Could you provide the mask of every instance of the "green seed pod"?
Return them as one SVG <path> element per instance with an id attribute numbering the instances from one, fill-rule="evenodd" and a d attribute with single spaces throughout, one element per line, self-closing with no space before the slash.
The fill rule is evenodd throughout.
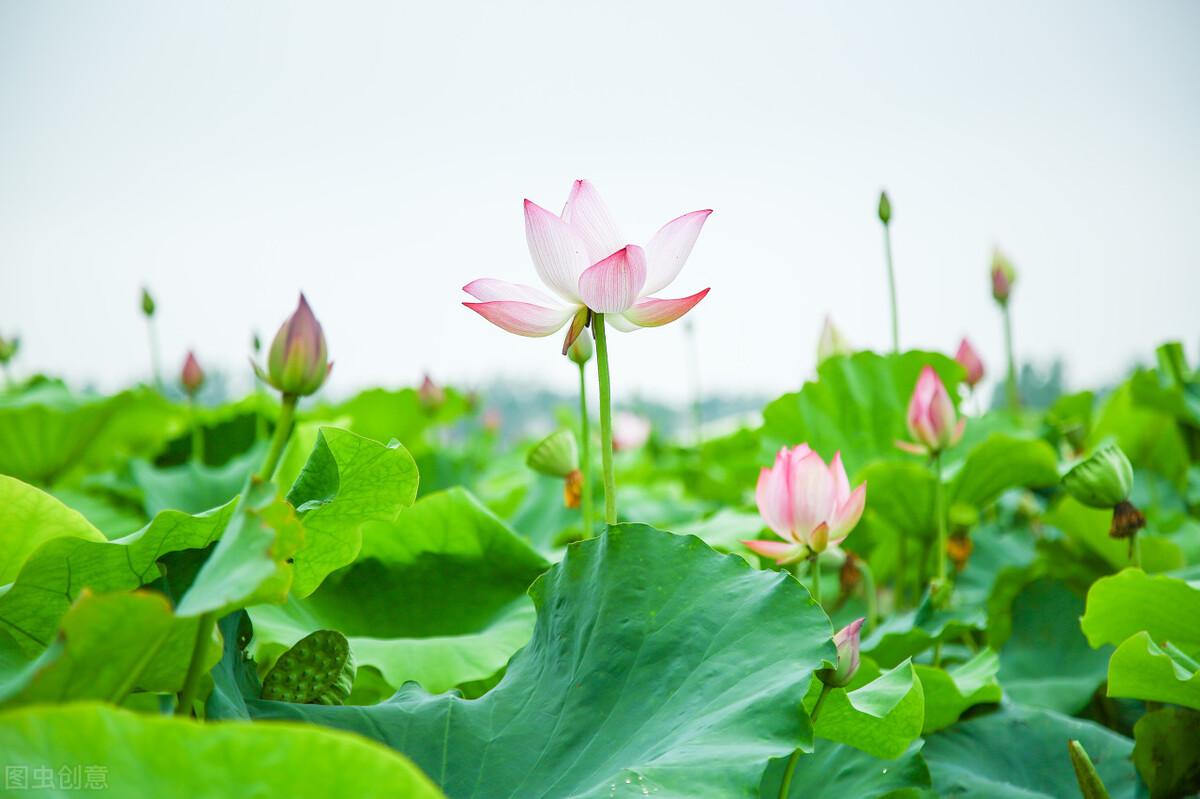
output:
<path id="1" fill-rule="evenodd" d="M 1110 444 L 1102 447 L 1087 458 L 1070 469 L 1062 479 L 1063 485 L 1069 494 L 1088 507 L 1110 509 L 1128 500 L 1133 484 L 1133 470 L 1128 458 L 1116 444 Z"/>
<path id="2" fill-rule="evenodd" d="M 153 317 L 155 313 L 156 305 L 151 295 L 147 289 L 143 287 L 141 298 L 141 308 L 145 317 Z"/>
<path id="3" fill-rule="evenodd" d="M 565 477 L 579 468 L 579 458 L 575 434 L 569 430 L 560 430 L 545 438 L 530 451 L 525 462 L 528 467 L 541 474 L 557 477 Z"/>
<path id="4" fill-rule="evenodd" d="M 588 362 L 592 357 L 594 350 L 591 335 L 585 332 L 579 334 L 569 349 L 567 354 L 570 360 L 578 365 L 582 365 Z"/>
<path id="5" fill-rule="evenodd" d="M 356 673 L 356 666 L 346 637 L 338 631 L 318 630 L 305 637 L 281 655 L 263 681 L 262 698 L 270 700 L 304 704 L 342 705 L 350 694 Z"/>
<path id="6" fill-rule="evenodd" d="M 884 225 L 889 225 L 892 214 L 892 210 L 889 198 L 886 192 L 881 192 L 878 207 L 878 214 L 879 218 Z"/>

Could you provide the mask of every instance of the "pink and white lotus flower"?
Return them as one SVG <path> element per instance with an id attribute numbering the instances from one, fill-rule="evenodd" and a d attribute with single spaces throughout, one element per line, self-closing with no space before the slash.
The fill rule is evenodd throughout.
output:
<path id="1" fill-rule="evenodd" d="M 463 303 L 489 321 L 509 332 L 528 337 L 547 337 L 571 322 L 563 348 L 564 354 L 589 321 L 591 312 L 605 314 L 605 321 L 623 332 L 664 325 L 681 317 L 705 297 L 709 288 L 680 299 L 663 299 L 652 295 L 668 286 L 680 273 L 711 210 L 701 210 L 685 214 L 664 225 L 644 248 L 625 241 L 594 186 L 586 180 L 576 180 L 560 217 L 525 199 L 526 234 L 532 260 L 539 277 L 555 296 L 530 286 L 486 278 L 473 281 L 463 288 L 479 302 Z"/>
<path id="2" fill-rule="evenodd" d="M 852 491 L 839 452 L 828 465 L 805 443 L 791 449 L 781 448 L 772 468 L 762 468 L 756 488 L 756 500 L 760 514 L 769 528 L 784 540 L 780 541 L 755 540 L 742 542 L 750 549 L 781 564 L 799 561 L 811 553 L 819 553 L 845 539 L 861 518 L 865 506 L 866 484 L 861 484 Z"/>
<path id="3" fill-rule="evenodd" d="M 927 365 L 921 372 L 908 407 L 906 422 L 914 442 L 896 441 L 897 447 L 910 453 L 935 455 L 956 444 L 963 436 L 966 418 L 959 418 L 953 403 L 944 385 L 934 369 Z"/>

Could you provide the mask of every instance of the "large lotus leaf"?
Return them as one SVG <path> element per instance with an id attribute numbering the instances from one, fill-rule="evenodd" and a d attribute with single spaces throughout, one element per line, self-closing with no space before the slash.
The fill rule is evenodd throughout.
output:
<path id="1" fill-rule="evenodd" d="M 939 797 L 987 797 L 991 799 L 1059 799 L 1080 795 L 1068 751 L 1068 740 L 1079 740 L 1090 756 L 1112 799 L 1132 799 L 1138 794 L 1138 778 L 1130 758 L 1134 742 L 1099 725 L 1046 710 L 1007 705 L 999 711 L 963 722 L 927 738 L 923 754 L 932 774 L 935 791 Z"/>
<path id="2" fill-rule="evenodd" d="M 197 620 L 176 617 L 164 596 L 149 592 L 125 592 L 97 595 L 84 590 L 64 617 L 54 643 L 35 660 L 27 664 L 0 691 L 0 699 L 6 706 L 94 699 L 119 703 L 132 691 L 176 692 L 181 689 L 197 635 Z M 211 646 L 205 668 L 211 668 L 219 658 L 219 647 Z"/>
<path id="3" fill-rule="evenodd" d="M 34 551 L 46 541 L 63 537 L 88 541 L 105 541 L 104 536 L 78 512 L 69 508 L 53 496 L 12 477 L 0 475 L 0 586 L 14 580 L 22 566 Z"/>
<path id="4" fill-rule="evenodd" d="M 265 447 L 257 446 L 249 451 L 237 456 L 220 466 L 209 466 L 190 461 L 177 465 L 159 468 L 145 461 L 135 461 L 130 464 L 131 479 L 141 492 L 144 512 L 149 517 L 168 509 L 197 513 L 225 504 L 240 493 L 248 478 L 259 467 L 265 454 Z"/>
<path id="5" fill-rule="evenodd" d="M 961 466 L 951 478 L 948 494 L 950 502 L 982 508 L 996 500 L 1004 491 L 1019 487 L 1038 487 L 1058 484 L 1057 459 L 1054 450 L 1043 440 L 1018 438 L 1004 433 L 993 433 L 977 446 L 971 448 Z"/>
<path id="6" fill-rule="evenodd" d="M 0 472 L 31 482 L 51 484 L 76 467 L 98 467 L 122 455 L 156 452 L 168 439 L 183 431 L 186 418 L 183 410 L 170 404 L 157 393 L 146 389 L 136 389 L 108 397 L 73 393 L 58 381 L 42 381 L 21 392 L 0 395 Z"/>
<path id="7" fill-rule="evenodd" d="M 840 450 L 848 471 L 855 472 L 877 458 L 892 458 L 897 452 L 895 441 L 909 438 L 905 422 L 905 412 L 921 370 L 928 364 L 936 370 L 952 395 L 964 373 L 962 367 L 952 359 L 938 353 L 913 351 L 897 355 L 882 356 L 869 352 L 860 352 L 852 356 L 829 358 L 818 367 L 818 380 L 804 384 L 800 392 L 783 395 L 765 407 L 762 433 L 765 447 L 776 447 L 806 442 L 827 459 Z"/>
<path id="8" fill-rule="evenodd" d="M 148 520 L 141 510 L 140 506 L 104 492 L 95 490 L 59 487 L 52 491 L 53 496 L 65 505 L 81 514 L 108 539 L 120 538 L 133 532 L 144 526 Z"/>
<path id="9" fill-rule="evenodd" d="M 1155 643 L 1148 632 L 1143 631 L 1132 636 L 1120 645 L 1113 654 L 1108 669 L 1108 696 L 1176 704 L 1200 710 L 1200 669 L 1195 660 L 1184 654 L 1167 650 Z"/>
<path id="10" fill-rule="evenodd" d="M 1152 799 L 1167 799 L 1180 796 L 1193 796 L 1200 792 L 1200 748 L 1195 745 L 1200 739 L 1200 713 L 1182 708 L 1166 707 L 1145 714 L 1134 726 L 1135 744 L 1132 758 L 1149 789 Z"/>
<path id="11" fill-rule="evenodd" d="M 360 549 L 362 527 L 369 522 L 390 522 L 415 500 L 418 480 L 416 464 L 405 448 L 396 443 L 387 446 L 347 431 L 334 428 L 322 428 L 307 462 L 286 497 L 299 510 L 305 529 L 305 546 L 295 556 L 293 592 L 303 597 L 315 590 L 327 574 L 352 562 Z"/>
<path id="12" fill-rule="evenodd" d="M 1089 552 L 1096 554 L 1115 570 L 1130 565 L 1129 540 L 1114 539 L 1108 536 L 1112 515 L 1109 510 L 1088 508 L 1070 497 L 1066 497 L 1046 514 L 1045 521 L 1062 531 L 1066 536 Z M 1142 568 L 1149 572 L 1159 572 L 1175 570 L 1184 566 L 1184 556 L 1178 545 L 1168 538 L 1148 534 L 1144 531 L 1138 534 L 1138 544 Z"/>
<path id="13" fill-rule="evenodd" d="M 45 543 L 26 561 L 14 583 L 0 588 L 0 623 L 17 641 L 28 656 L 34 657 L 49 645 L 60 620 L 84 587 L 100 593 L 133 589 L 160 577 L 158 561 L 165 553 L 206 547 L 218 538 L 235 513 L 235 501 L 224 506 L 202 514 L 192 515 L 174 511 L 164 511 L 142 529 L 126 537 L 109 542 L 69 538 L 56 538 Z"/>
<path id="14" fill-rule="evenodd" d="M 876 461 L 855 475 L 855 483 L 867 482 L 868 488 L 868 500 L 860 530 L 856 529 L 847 545 L 859 550 L 855 542 L 865 537 L 886 549 L 891 538 L 904 535 L 909 542 L 909 562 L 913 563 L 917 560 L 918 542 L 936 539 L 936 523 L 934 513 L 936 481 L 930 469 L 924 464 L 908 460 Z"/>
<path id="15" fill-rule="evenodd" d="M 1126 569 L 1118 574 L 1097 580 L 1089 589 L 1081 625 L 1090 645 L 1096 648 L 1106 643 L 1119 644 L 1139 631 L 1148 631 L 1152 639 L 1159 642 L 1168 642 L 1190 653 L 1200 653 L 1200 585 L 1169 576 L 1150 576 L 1137 569 Z"/>
<path id="16" fill-rule="evenodd" d="M 985 628 L 986 615 L 982 609 L 963 605 L 952 595 L 949 607 L 936 608 L 927 590 L 918 607 L 911 611 L 891 616 L 879 624 L 862 642 L 862 652 L 868 654 L 881 666 L 889 668 L 932 647 L 937 643 L 959 638 L 966 633 Z"/>
<path id="17" fill-rule="evenodd" d="M 870 659 L 863 658 L 852 682 L 844 688 L 831 689 L 818 715 L 815 730 L 818 737 L 847 744 L 877 757 L 889 759 L 901 756 L 920 735 L 925 713 L 922 685 L 911 662 L 907 660 L 883 674 Z M 822 689 L 814 685 L 810 690 L 807 705 L 810 711 Z"/>
<path id="18" fill-rule="evenodd" d="M 996 674 L 1000 666 L 998 655 L 992 650 L 984 649 L 967 661 L 945 669 L 919 664 L 915 666 L 916 672 L 921 681 L 924 695 L 925 717 L 921 733 L 927 734 L 949 726 L 958 720 L 964 711 L 975 705 L 1000 702 L 1002 693 Z"/>
<path id="19" fill-rule="evenodd" d="M 999 678 L 1006 694 L 1019 704 L 1052 709 L 1072 715 L 1082 709 L 1105 679 L 1110 648 L 1091 649 L 1079 626 L 1079 618 L 1084 608 L 1084 600 L 1060 582 L 1044 579 L 1029 584 L 1015 600 L 1012 611 L 1012 635 L 1001 650 Z"/>
<path id="20" fill-rule="evenodd" d="M 640 525 L 617 525 L 601 536 L 571 546 L 564 560 L 545 573 L 530 590 L 539 614 L 531 642 L 513 657 L 500 684 L 478 699 L 468 701 L 451 694 L 433 695 L 408 683 L 388 702 L 369 707 L 316 707 L 246 699 L 243 705 L 253 717 L 302 719 L 355 731 L 383 740 L 413 758 L 451 796 L 753 796 L 769 761 L 811 744 L 811 731 L 801 705 L 815 669 L 835 658 L 829 621 L 798 582 L 786 574 L 756 570 L 737 557 L 719 555 L 695 537 L 677 536 Z M 209 708 L 210 716 L 238 712 L 240 688 L 231 684 L 231 671 L 241 653 L 228 649 Z"/>
<path id="21" fill-rule="evenodd" d="M 36 795 L 68 797 L 95 792 L 124 797 L 340 796 L 419 799 L 436 799 L 442 795 L 408 759 L 361 737 L 306 725 L 229 723 L 204 725 L 188 719 L 138 714 L 93 702 L 23 708 L 0 714 L 0 747 L 7 765 L 20 767 L 33 786 L 32 770 L 49 767 L 56 789 L 32 791 Z"/>
<path id="22" fill-rule="evenodd" d="M 919 799 L 928 796 L 932 784 L 928 767 L 920 753 L 921 743 L 915 744 L 898 759 L 884 760 L 843 744 L 817 739 L 812 753 L 802 754 L 797 762 L 787 796 L 791 799 Z M 787 760 L 773 760 L 765 773 L 759 795 L 760 799 L 775 799 L 779 797 Z"/>
<path id="23" fill-rule="evenodd" d="M 1104 405 L 1089 440 L 1093 446 L 1108 440 L 1114 440 L 1128 456 L 1135 467 L 1157 472 L 1178 485 L 1183 485 L 1189 462 L 1187 447 L 1175 418 L 1170 414 L 1136 403 L 1130 381 L 1126 382 L 1110 395 Z"/>
<path id="24" fill-rule="evenodd" d="M 525 590 L 549 565 L 531 546 L 463 489 L 453 489 L 424 497 L 391 523 L 372 523 L 364 527 L 362 549 L 355 563 L 329 576 L 317 591 L 305 599 L 291 598 L 286 605 L 251 607 L 259 658 L 264 661 L 317 629 L 336 629 L 348 636 L 357 664 L 376 667 L 393 689 L 412 679 L 434 693 L 494 675 L 531 636 L 535 614 Z"/>
<path id="25" fill-rule="evenodd" d="M 985 523 L 971 530 L 972 551 L 966 566 L 955 578 L 955 600 L 968 607 L 986 608 L 988 618 L 987 637 L 989 646 L 998 650 L 1011 634 L 1011 604 L 1024 585 L 1039 576 L 1041 564 L 1036 561 L 1036 537 L 1029 528 L 1017 526 L 1007 526 L 997 523 Z"/>

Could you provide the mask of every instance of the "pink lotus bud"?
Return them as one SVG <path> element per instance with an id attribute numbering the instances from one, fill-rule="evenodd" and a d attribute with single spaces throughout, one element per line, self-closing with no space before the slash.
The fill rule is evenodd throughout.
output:
<path id="1" fill-rule="evenodd" d="M 503 423 L 502 415 L 499 410 L 493 408 L 486 411 L 483 415 L 482 423 L 485 430 L 494 433 L 500 431 Z"/>
<path id="2" fill-rule="evenodd" d="M 955 407 L 940 378 L 932 367 L 926 365 L 920 374 L 909 405 L 906 420 L 910 434 L 917 444 L 897 442 L 902 449 L 913 452 L 936 454 L 957 443 L 962 435 L 966 419 L 958 419 Z"/>
<path id="3" fill-rule="evenodd" d="M 859 667 L 860 659 L 860 631 L 865 619 L 861 618 L 851 623 L 834 635 L 833 639 L 837 649 L 838 663 L 835 669 L 826 668 L 817 671 L 816 675 L 822 682 L 831 687 L 844 687 L 851 682 Z"/>
<path id="4" fill-rule="evenodd" d="M 194 396 L 199 390 L 203 384 L 205 379 L 205 375 L 193 353 L 190 350 L 187 354 L 181 373 L 181 383 L 184 390 L 189 396 Z"/>
<path id="5" fill-rule="evenodd" d="M 445 392 L 443 388 L 434 382 L 427 373 L 423 379 L 422 383 L 418 390 L 419 397 L 423 405 L 428 409 L 435 410 L 441 406 L 445 400 Z"/>
<path id="6" fill-rule="evenodd" d="M 994 299 L 1002 305 L 1007 303 L 1011 293 L 1012 286 L 1015 282 L 1016 276 L 1015 270 L 1010 260 L 998 249 L 994 249 L 991 271 L 992 291 Z"/>
<path id="7" fill-rule="evenodd" d="M 623 412 L 615 415 L 613 422 L 613 429 L 612 438 L 614 451 L 627 451 L 639 448 L 645 444 L 649 438 L 652 426 L 650 421 L 644 417 L 633 413 Z"/>
<path id="8" fill-rule="evenodd" d="M 983 378 L 985 372 L 983 363 L 969 341 L 964 337 L 961 342 L 955 356 L 956 361 L 963 366 L 966 372 L 965 382 L 972 388 Z"/>
<path id="9" fill-rule="evenodd" d="M 756 501 L 763 520 L 783 541 L 743 541 L 751 550 L 782 563 L 799 561 L 812 552 L 819 552 L 844 540 L 860 520 L 865 506 L 866 484 L 860 484 L 852 492 L 839 452 L 828 465 L 805 443 L 792 449 L 784 448 L 780 450 L 772 467 L 761 470 L 756 490 Z"/>
<path id="10" fill-rule="evenodd" d="M 301 293 L 297 309 L 280 328 L 273 341 L 268 356 L 268 370 L 265 380 L 284 395 L 307 396 L 319 390 L 333 365 L 327 361 L 327 347 L 322 328 L 314 315 L 303 294 Z"/>

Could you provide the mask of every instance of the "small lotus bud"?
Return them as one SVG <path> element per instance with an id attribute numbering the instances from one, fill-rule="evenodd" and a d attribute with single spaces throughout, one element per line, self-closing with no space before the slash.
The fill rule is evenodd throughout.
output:
<path id="1" fill-rule="evenodd" d="M 275 337 L 268 354 L 268 370 L 264 380 L 285 395 L 302 396 L 310 395 L 320 389 L 333 365 L 327 361 L 327 347 L 322 328 L 302 293 L 297 309 L 280 328 Z"/>
<path id="2" fill-rule="evenodd" d="M 572 344 L 567 353 L 570 360 L 579 365 L 586 364 L 592 357 L 594 350 L 592 340 L 590 335 L 579 335 Z"/>
<path id="3" fill-rule="evenodd" d="M 261 352 L 261 340 L 259 334 L 255 331 L 252 335 L 252 350 L 256 355 Z"/>
<path id="4" fill-rule="evenodd" d="M 574 433 L 569 430 L 560 430 L 543 439 L 527 455 L 526 464 L 536 472 L 544 475 L 564 478 L 579 468 L 579 458 L 577 444 Z"/>
<path id="5" fill-rule="evenodd" d="M 11 339 L 6 339 L 0 336 L 0 365 L 7 365 L 16 355 L 19 350 L 20 344 L 20 340 L 18 336 Z"/>
<path id="6" fill-rule="evenodd" d="M 963 367 L 966 373 L 965 381 L 972 389 L 984 377 L 984 366 L 977 353 L 971 345 L 968 339 L 964 337 L 961 342 L 955 356 L 955 360 Z"/>
<path id="7" fill-rule="evenodd" d="M 1110 795 L 1090 758 L 1080 742 L 1073 739 L 1068 741 L 1068 751 L 1082 799 L 1109 799 Z"/>
<path id="8" fill-rule="evenodd" d="M 1133 469 L 1124 452 L 1116 444 L 1108 444 L 1097 450 L 1090 456 L 1071 468 L 1062 479 L 1063 486 L 1071 496 L 1088 507 L 1107 509 L 1115 507 L 1129 498 L 1133 483 Z"/>
<path id="9" fill-rule="evenodd" d="M 842 355 L 849 355 L 852 351 L 850 345 L 840 331 L 832 322 L 830 317 L 826 315 L 818 344 L 817 359 L 819 364 L 832 357 Z"/>
<path id="10" fill-rule="evenodd" d="M 356 665 L 347 640 L 342 633 L 331 630 L 318 630 L 305 637 L 280 656 L 262 683 L 262 699 L 304 704 L 343 705 L 350 694 L 356 674 Z"/>
<path id="11" fill-rule="evenodd" d="M 156 307 L 155 301 L 147 289 L 143 286 L 141 297 L 141 308 L 144 315 L 148 318 L 153 317 L 155 313 Z"/>
<path id="12" fill-rule="evenodd" d="M 426 374 L 418 391 L 419 398 L 426 409 L 431 410 L 436 410 L 444 404 L 445 400 L 445 392 L 443 388 L 434 382 L 428 374 Z"/>
<path id="13" fill-rule="evenodd" d="M 193 353 L 190 350 L 187 355 L 181 371 L 181 383 L 184 390 L 189 396 L 193 396 L 199 391 L 205 380 L 205 375 Z"/>
<path id="14" fill-rule="evenodd" d="M 994 249 L 991 271 L 992 291 L 994 299 L 1002 305 L 1007 304 L 1011 291 L 1012 286 L 1015 282 L 1016 278 L 1015 270 L 1010 260 L 998 249 Z"/>
<path id="15" fill-rule="evenodd" d="M 581 503 L 583 484 L 583 477 L 582 473 L 579 469 L 575 469 L 565 476 L 564 483 L 564 503 L 567 508 L 575 509 L 579 507 Z"/>
<path id="16" fill-rule="evenodd" d="M 892 216 L 892 210 L 889 198 L 886 192 L 881 192 L 878 207 L 878 214 L 879 218 L 884 225 L 888 225 Z"/>
<path id="17" fill-rule="evenodd" d="M 850 683 L 859 667 L 860 653 L 860 631 L 865 619 L 861 617 L 838 632 L 833 639 L 837 649 L 838 664 L 835 669 L 825 668 L 817 671 L 816 675 L 822 682 L 831 687 L 843 687 Z"/>
<path id="18" fill-rule="evenodd" d="M 910 451 L 918 451 L 936 454 L 956 444 L 962 437 L 965 425 L 965 418 L 958 418 L 957 412 L 940 378 L 932 367 L 925 366 L 920 375 L 909 404 L 906 419 L 909 432 L 917 445 L 898 442 L 901 447 Z"/>

